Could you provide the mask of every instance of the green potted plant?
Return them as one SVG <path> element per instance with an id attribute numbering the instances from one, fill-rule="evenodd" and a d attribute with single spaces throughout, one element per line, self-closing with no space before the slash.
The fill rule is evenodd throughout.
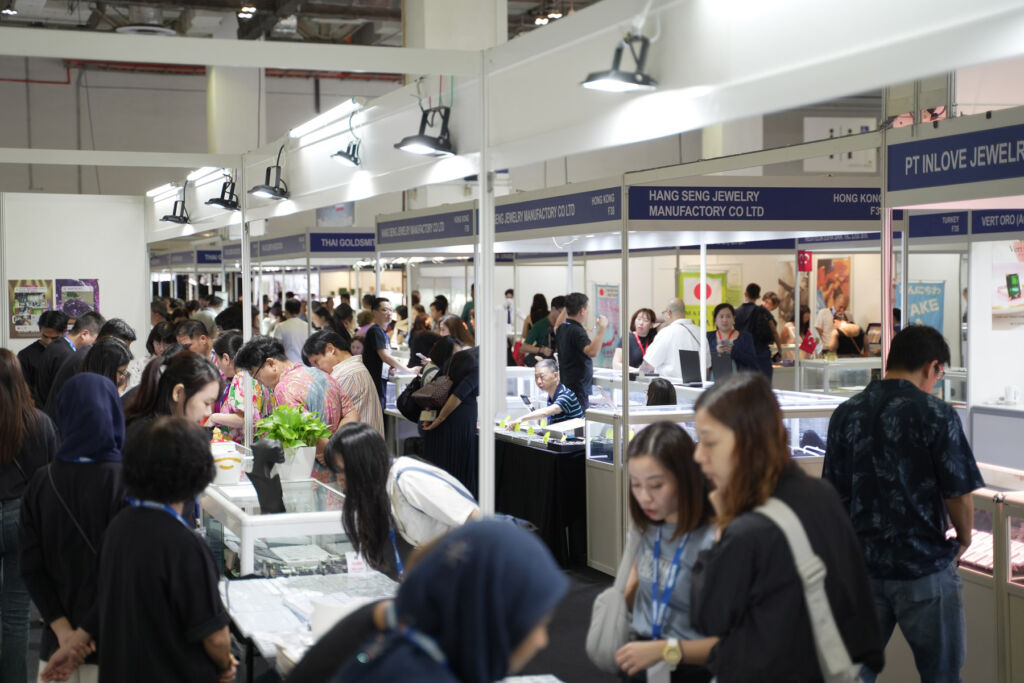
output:
<path id="1" fill-rule="evenodd" d="M 330 437 L 330 428 L 318 416 L 287 405 L 276 408 L 273 413 L 256 423 L 256 432 L 260 438 L 275 439 L 281 443 L 285 454 L 285 462 L 277 467 L 282 481 L 310 478 L 316 453 L 316 445 L 321 439 Z"/>

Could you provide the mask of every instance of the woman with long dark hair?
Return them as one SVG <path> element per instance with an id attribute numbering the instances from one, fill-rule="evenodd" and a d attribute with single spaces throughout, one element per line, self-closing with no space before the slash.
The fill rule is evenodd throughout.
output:
<path id="1" fill-rule="evenodd" d="M 409 360 L 408 367 L 412 368 L 424 364 L 425 361 L 420 357 L 420 353 L 425 356 L 429 354 L 430 349 L 440 336 L 430 330 L 428 326 L 429 317 L 423 314 L 418 314 L 414 320 L 412 328 L 408 337 L 409 354 Z"/>
<path id="2" fill-rule="evenodd" d="M 452 392 L 432 422 L 422 424 L 424 452 L 431 461 L 460 480 L 475 497 L 477 492 L 478 476 L 477 397 L 479 393 L 479 360 L 477 347 L 455 353 L 448 364 L 447 373 L 453 384 Z"/>
<path id="3" fill-rule="evenodd" d="M 441 317 L 438 323 L 438 333 L 443 337 L 450 336 L 457 345 L 459 351 L 475 346 L 475 341 L 473 336 L 469 331 L 466 325 L 459 316 L 448 314 Z"/>
<path id="4" fill-rule="evenodd" d="M 119 394 L 127 390 L 130 377 L 129 366 L 133 358 L 132 354 L 125 343 L 116 337 L 106 337 L 95 343 L 90 349 L 86 355 L 78 372 L 89 372 L 107 377 L 114 383 L 118 390 Z"/>
<path id="5" fill-rule="evenodd" d="M 332 317 L 332 321 L 335 331 L 346 340 L 351 341 L 353 336 L 352 332 L 354 313 L 350 305 L 346 303 L 342 303 L 333 310 Z"/>
<path id="6" fill-rule="evenodd" d="M 191 351 L 183 351 L 168 359 L 155 358 L 147 367 L 137 393 L 125 413 L 130 434 L 137 422 L 150 420 L 160 415 L 172 415 L 186 418 L 196 424 L 202 424 L 212 412 L 221 388 L 220 372 L 208 360 Z M 165 366 L 161 374 L 160 365 Z"/>
<path id="7" fill-rule="evenodd" d="M 524 323 L 521 337 L 525 340 L 531 328 L 535 322 L 547 317 L 550 313 L 546 297 L 541 293 L 535 293 L 532 300 L 529 314 Z"/>
<path id="8" fill-rule="evenodd" d="M 57 436 L 50 418 L 35 407 L 17 357 L 8 349 L 0 348 L 0 532 L 3 544 L 0 554 L 0 637 L 2 644 L 0 651 L 0 683 L 24 682 L 27 678 L 27 664 L 29 621 L 29 595 L 20 574 L 18 531 L 23 493 L 34 473 L 50 461 L 57 449 Z"/>
<path id="9" fill-rule="evenodd" d="M 338 429 L 328 443 L 326 457 L 329 467 L 336 473 L 338 484 L 346 494 L 343 510 L 343 526 L 355 550 L 361 554 L 372 567 L 395 578 L 401 578 L 404 565 L 412 548 L 421 547 L 480 514 L 476 501 L 461 483 L 446 472 L 416 458 L 400 457 L 392 462 L 384 438 L 369 425 L 360 422 L 345 425 Z"/>
<path id="10" fill-rule="evenodd" d="M 695 457 L 714 488 L 709 497 L 715 510 L 716 543 L 700 557 L 693 571 L 693 587 L 690 613 L 693 626 L 700 632 L 720 638 L 709 657 L 708 666 L 720 680 L 769 681 L 822 681 L 804 589 L 785 536 L 775 523 L 755 510 L 773 496 L 792 509 L 805 531 L 813 551 L 824 564 L 828 579 L 824 587 L 834 619 L 851 660 L 880 672 L 884 659 L 870 584 L 860 546 L 847 513 L 830 484 L 807 476 L 791 459 L 781 411 L 767 379 L 759 373 L 739 373 L 714 384 L 696 402 L 696 424 L 699 441 Z"/>

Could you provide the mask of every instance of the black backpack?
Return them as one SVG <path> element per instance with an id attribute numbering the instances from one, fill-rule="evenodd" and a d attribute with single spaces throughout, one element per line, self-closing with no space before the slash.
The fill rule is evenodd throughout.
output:
<path id="1" fill-rule="evenodd" d="M 774 343 L 775 339 L 772 329 L 772 320 L 771 313 L 761 305 L 754 305 L 749 311 L 749 313 L 742 321 L 738 321 L 737 327 L 742 331 L 748 332 L 752 337 L 756 345 L 764 347 Z"/>

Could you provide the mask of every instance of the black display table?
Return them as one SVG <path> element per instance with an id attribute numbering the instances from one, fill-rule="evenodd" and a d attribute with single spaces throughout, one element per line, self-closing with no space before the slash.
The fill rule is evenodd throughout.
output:
<path id="1" fill-rule="evenodd" d="M 586 511 L 585 448 L 564 452 L 556 452 L 521 444 L 513 443 L 495 438 L 495 459 L 496 511 L 527 520 L 538 527 L 538 534 L 548 546 L 558 562 L 563 566 L 586 562 Z"/>

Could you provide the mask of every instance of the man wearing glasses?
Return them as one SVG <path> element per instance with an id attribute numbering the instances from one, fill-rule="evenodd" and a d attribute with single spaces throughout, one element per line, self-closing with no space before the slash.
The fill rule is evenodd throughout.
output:
<path id="1" fill-rule="evenodd" d="M 38 339 L 17 354 L 25 380 L 30 388 L 34 402 L 39 409 L 43 408 L 38 398 L 35 387 L 38 373 L 38 365 L 45 349 L 55 340 L 61 338 L 67 329 L 68 316 L 60 311 L 51 310 L 43 312 L 38 321 L 40 335 Z"/>
<path id="2" fill-rule="evenodd" d="M 887 641 L 898 623 L 913 652 L 922 681 L 957 681 L 965 658 L 965 629 L 961 582 L 957 572 L 957 561 L 971 543 L 973 518 L 972 491 L 985 486 L 955 409 L 930 393 L 951 360 L 949 346 L 937 329 L 913 324 L 893 337 L 884 379 L 876 380 L 836 409 L 829 424 L 823 476 L 834 485 L 858 535 L 869 572 L 882 639 Z M 950 521 L 956 537 L 946 535 Z"/>

